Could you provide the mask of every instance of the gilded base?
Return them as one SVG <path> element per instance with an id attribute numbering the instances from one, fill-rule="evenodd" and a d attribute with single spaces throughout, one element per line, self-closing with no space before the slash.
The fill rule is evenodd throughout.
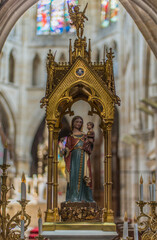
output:
<path id="1" fill-rule="evenodd" d="M 61 209 L 60 211 L 61 221 L 66 222 L 82 222 L 89 221 L 96 222 L 96 221 L 100 222 L 102 218 L 102 210 L 100 209 L 98 209 L 96 202 L 65 202 L 61 203 Z"/>
<path id="2" fill-rule="evenodd" d="M 59 222 L 60 220 L 60 218 L 59 213 L 57 208 L 54 208 L 54 209 L 46 211 L 45 214 L 45 221 L 48 222 Z"/>
<path id="3" fill-rule="evenodd" d="M 72 223 L 54 222 L 45 222 L 43 225 L 43 231 L 47 231 L 64 230 L 99 230 L 103 231 L 114 232 L 116 231 L 116 227 L 115 223 L 110 223 L 104 222 L 106 223 L 96 222 L 84 222 Z"/>

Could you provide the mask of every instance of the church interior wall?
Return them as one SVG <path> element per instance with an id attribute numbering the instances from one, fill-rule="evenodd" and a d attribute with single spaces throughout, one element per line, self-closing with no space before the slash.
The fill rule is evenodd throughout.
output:
<path id="1" fill-rule="evenodd" d="M 150 151 L 154 149 L 155 144 L 154 131 L 154 117 L 148 116 L 143 112 L 139 111 L 140 100 L 149 97 L 155 99 L 157 95 L 157 84 L 156 59 L 133 21 L 122 6 L 120 6 L 118 23 L 112 24 L 106 29 L 100 28 L 100 9 L 97 9 L 96 5 L 99 1 L 89 1 L 89 6 L 87 13 L 89 20 L 86 26 L 86 36 L 92 39 L 92 55 L 93 61 L 103 61 L 104 57 L 104 45 L 107 48 L 113 47 L 116 52 L 115 60 L 117 65 L 115 69 L 117 68 L 116 82 L 117 94 L 121 99 L 121 105 L 119 109 L 119 148 L 121 183 L 121 216 L 127 209 L 129 217 L 133 215 L 135 210 L 135 201 L 138 197 L 138 192 L 137 185 L 140 175 L 140 171 L 152 171 L 153 167 L 150 170 L 147 164 L 147 156 Z M 50 47 L 53 53 L 57 50 L 56 55 L 56 61 L 68 61 L 67 53 L 68 51 L 68 40 L 71 36 L 73 42 L 76 35 L 69 36 L 67 33 L 59 36 L 38 36 L 35 34 L 36 28 L 36 5 L 33 5 L 19 20 L 10 33 L 2 51 L 0 62 L 0 87 L 3 94 L 7 96 L 8 102 L 15 117 L 16 133 L 16 149 L 18 165 L 18 174 L 24 169 L 29 176 L 32 158 L 30 152 L 35 134 L 44 116 L 44 111 L 39 108 L 39 102 L 43 95 L 46 83 L 46 56 Z M 15 60 L 15 69 L 14 82 L 9 84 L 9 58 L 11 51 Z M 36 66 L 37 70 L 34 74 L 36 79 L 33 79 L 33 62 L 36 55 L 40 58 Z M 92 118 L 95 123 L 95 129 L 98 129 L 99 121 Z M 103 170 L 103 150 L 101 150 L 101 166 Z M 96 131 L 96 138 L 100 137 L 99 131 Z M 85 2 L 81 0 L 80 4 L 85 6 Z M 81 104 L 77 108 L 79 114 Z M 84 108 L 85 112 L 88 109 Z"/>

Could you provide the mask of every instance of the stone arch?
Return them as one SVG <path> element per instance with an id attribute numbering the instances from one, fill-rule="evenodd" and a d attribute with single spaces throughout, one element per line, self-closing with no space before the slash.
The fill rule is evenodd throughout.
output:
<path id="1" fill-rule="evenodd" d="M 2 122 L 3 127 L 4 129 L 4 133 L 5 133 L 7 137 L 9 137 L 13 143 L 14 147 L 16 144 L 16 127 L 15 118 L 11 107 L 7 98 L 4 93 L 1 93 L 0 91 L 0 119 Z M 1 115 L 5 114 L 4 115 L 4 116 Z"/>
<path id="2" fill-rule="evenodd" d="M 32 73 L 32 86 L 36 86 L 40 85 L 40 70 L 41 60 L 38 54 L 36 54 L 33 60 L 32 68 L 33 66 Z"/>
<path id="3" fill-rule="evenodd" d="M 7 80 L 11 83 L 14 83 L 15 81 L 15 61 L 13 53 L 13 50 L 12 50 L 9 55 L 9 79 Z"/>

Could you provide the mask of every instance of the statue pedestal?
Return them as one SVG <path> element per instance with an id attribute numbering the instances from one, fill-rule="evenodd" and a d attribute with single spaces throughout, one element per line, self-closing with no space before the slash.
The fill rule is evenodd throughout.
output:
<path id="1" fill-rule="evenodd" d="M 52 239 L 55 240 L 69 240 L 67 239 L 76 240 L 85 240 L 89 239 L 93 240 L 97 240 L 101 239 L 106 240 L 110 240 L 117 236 L 116 227 L 117 226 L 113 223 L 91 222 L 78 222 L 72 223 L 56 222 L 45 222 L 43 225 L 43 229 L 42 236 L 50 240 Z"/>
<path id="2" fill-rule="evenodd" d="M 86 239 L 95 240 L 111 240 L 115 237 L 117 236 L 117 232 L 113 232 L 97 230 L 62 230 L 57 230 L 55 231 L 44 231 L 42 232 L 42 236 L 45 237 L 50 240 L 52 239 L 55 240 L 70 240 L 68 239 L 75 240 L 88 240 Z"/>

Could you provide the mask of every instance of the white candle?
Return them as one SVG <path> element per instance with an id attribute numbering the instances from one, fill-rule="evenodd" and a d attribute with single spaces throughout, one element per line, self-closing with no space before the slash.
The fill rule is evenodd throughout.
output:
<path id="1" fill-rule="evenodd" d="M 150 197 L 150 201 L 152 201 L 152 183 L 150 179 L 150 176 L 149 178 L 149 189 Z"/>
<path id="2" fill-rule="evenodd" d="M 140 201 L 143 201 L 143 179 L 141 175 L 140 182 Z"/>
<path id="3" fill-rule="evenodd" d="M 24 218 L 25 217 L 21 216 L 21 239 L 24 239 Z"/>
<path id="4" fill-rule="evenodd" d="M 38 219 L 38 223 L 39 235 L 43 234 L 42 233 L 42 218 L 40 218 Z"/>
<path id="5" fill-rule="evenodd" d="M 23 172 L 22 176 L 21 189 L 21 200 L 26 200 L 26 182 L 25 175 Z"/>
<path id="6" fill-rule="evenodd" d="M 127 213 L 125 212 L 124 220 L 123 233 L 123 239 L 126 239 L 128 236 L 128 222 Z"/>
<path id="7" fill-rule="evenodd" d="M 38 221 L 38 225 L 39 235 L 43 234 L 42 233 L 42 213 L 40 208 L 39 207 L 38 214 L 38 219 L 39 217 Z"/>
<path id="8" fill-rule="evenodd" d="M 3 165 L 5 165 L 7 161 L 7 148 L 4 148 L 3 157 Z"/>
<path id="9" fill-rule="evenodd" d="M 138 228 L 137 219 L 135 215 L 134 220 L 134 240 L 138 240 Z"/>
<path id="10" fill-rule="evenodd" d="M 152 187 L 152 201 L 156 201 L 156 185 L 155 187 L 156 183 L 155 175 L 153 175 L 152 184 L 153 182 Z"/>

